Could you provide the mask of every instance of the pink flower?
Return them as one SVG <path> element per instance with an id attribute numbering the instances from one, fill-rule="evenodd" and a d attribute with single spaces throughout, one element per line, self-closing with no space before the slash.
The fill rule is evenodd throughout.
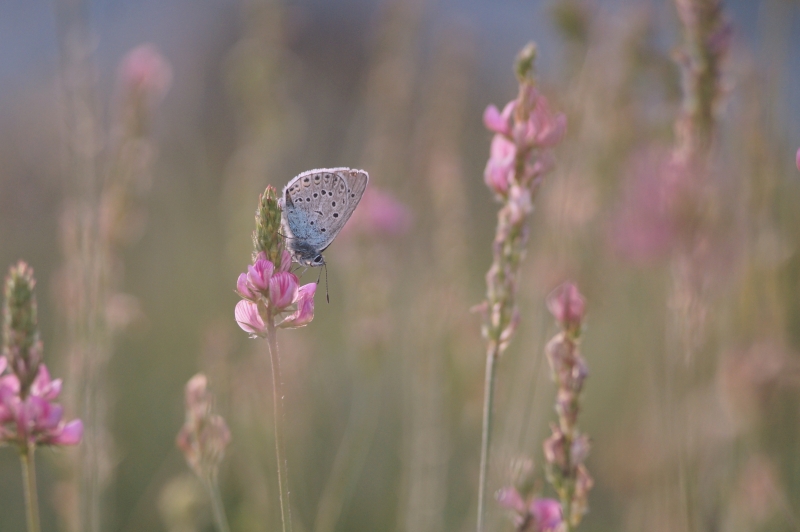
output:
<path id="1" fill-rule="evenodd" d="M 165 95 L 171 85 L 172 77 L 172 70 L 168 62 L 153 44 L 143 44 L 131 50 L 123 59 L 119 68 L 119 79 L 121 84 L 129 90 L 145 92 L 153 100 L 158 101 Z"/>
<path id="2" fill-rule="evenodd" d="M 257 296 L 250 290 L 247 280 L 247 273 L 241 273 L 237 280 L 237 287 L 236 292 L 242 297 L 251 301 L 255 300 Z"/>
<path id="3" fill-rule="evenodd" d="M 516 105 L 516 101 L 511 101 L 506 105 L 501 114 L 495 105 L 489 105 L 484 112 L 483 117 L 484 125 L 491 131 L 508 137 L 511 136 L 512 130 L 511 122 L 513 113 Z"/>
<path id="4" fill-rule="evenodd" d="M 515 513 L 514 522 L 519 531 L 530 532 L 556 532 L 560 527 L 562 523 L 561 505 L 556 499 L 532 497 L 526 502 L 515 488 L 504 488 L 497 492 L 496 499 L 502 507 L 511 510 Z"/>
<path id="5" fill-rule="evenodd" d="M 562 522 L 561 506 L 559 502 L 553 499 L 547 498 L 536 498 L 531 503 L 529 507 L 530 513 L 534 516 L 535 526 L 535 530 L 543 532 L 549 532 L 558 530 Z"/>
<path id="6" fill-rule="evenodd" d="M 259 336 L 265 333 L 266 329 L 266 325 L 261 317 L 256 303 L 246 300 L 240 300 L 235 307 L 235 318 L 240 327 L 247 332 L 253 337 Z"/>
<path id="7" fill-rule="evenodd" d="M 287 272 L 291 269 L 292 263 L 292 257 L 288 250 L 284 250 L 282 251 L 280 264 L 278 270 L 280 272 Z"/>
<path id="8" fill-rule="evenodd" d="M 31 395 L 37 396 L 47 400 L 53 400 L 57 398 L 60 393 L 62 381 L 61 379 L 51 380 L 49 372 L 45 365 L 41 365 L 38 373 L 32 384 L 30 391 Z"/>
<path id="9" fill-rule="evenodd" d="M 269 297 L 271 306 L 273 311 L 284 309 L 294 302 L 297 296 L 298 290 L 298 279 L 294 274 L 287 272 L 277 272 L 269 281 Z"/>
<path id="10" fill-rule="evenodd" d="M 52 380 L 45 365 L 42 363 L 27 397 L 23 400 L 20 396 L 19 380 L 13 374 L 0 379 L 0 440 L 21 446 L 36 445 L 74 445 L 80 442 L 83 431 L 83 426 L 80 420 L 65 422 L 63 418 L 63 407 L 53 402 L 60 393 L 61 379 Z"/>
<path id="11" fill-rule="evenodd" d="M 273 263 L 265 259 L 259 259 L 253 264 L 248 266 L 247 279 L 248 284 L 251 289 L 252 290 L 266 295 L 269 291 L 270 281 L 274 271 L 274 267 Z"/>
<path id="12" fill-rule="evenodd" d="M 504 196 L 507 192 L 512 181 L 513 181 L 517 151 L 516 145 L 501 134 L 496 134 L 492 141 L 490 152 L 490 157 L 487 163 L 484 174 L 484 179 L 487 186 L 499 196 Z"/>
<path id="13" fill-rule="evenodd" d="M 296 306 L 296 310 L 285 318 L 278 326 L 284 328 L 297 328 L 305 326 L 313 320 L 314 314 L 314 297 L 317 287 L 317 283 L 309 283 L 299 288 L 295 302 Z"/>
<path id="14" fill-rule="evenodd" d="M 572 329 L 579 327 L 585 312 L 585 300 L 573 283 L 569 282 L 565 282 L 554 290 L 547 298 L 547 306 L 551 313 L 562 326 L 566 329 Z"/>
<path id="15" fill-rule="evenodd" d="M 566 116 L 562 113 L 553 113 L 546 98 L 534 90 L 531 97 L 534 106 L 526 121 L 514 123 L 513 137 L 519 146 L 547 148 L 556 146 L 563 138 L 566 132 Z"/>

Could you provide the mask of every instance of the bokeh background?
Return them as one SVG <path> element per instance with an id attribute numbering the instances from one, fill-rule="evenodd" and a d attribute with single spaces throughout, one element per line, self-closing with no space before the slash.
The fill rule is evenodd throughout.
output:
<path id="1" fill-rule="evenodd" d="M 544 296 L 565 278 L 577 281 L 590 306 L 582 348 L 590 369 L 580 424 L 594 442 L 587 464 L 596 481 L 582 530 L 797 530 L 800 526 L 800 174 L 793 161 L 800 137 L 800 3 L 793 0 L 725 1 L 734 36 L 723 70 L 712 178 L 708 185 L 710 225 L 691 226 L 692 234 L 706 243 L 701 291 L 676 294 L 675 255 L 667 222 L 648 206 L 660 161 L 674 143 L 673 127 L 681 101 L 680 73 L 672 53 L 682 44 L 673 2 L 552 0 L 544 1 L 349 0 L 343 1 L 212 0 L 11 2 L 0 4 L 0 267 L 25 258 L 36 270 L 45 361 L 64 383 L 68 412 L 75 417 L 91 392 L 99 529 L 128 532 L 212 530 L 206 498 L 173 442 L 183 420 L 183 385 L 197 371 L 205 372 L 234 437 L 221 470 L 221 488 L 233 531 L 278 530 L 279 513 L 272 432 L 269 361 L 264 341 L 248 339 L 233 320 L 235 278 L 248 264 L 257 194 L 309 168 L 347 166 L 367 169 L 374 194 L 327 253 L 330 305 L 318 293 L 315 320 L 305 329 L 282 332 L 290 484 L 296 531 L 460 531 L 474 528 L 484 363 L 479 317 L 469 309 L 482 300 L 497 206 L 482 179 L 491 137 L 480 121 L 486 104 L 502 105 L 516 96 L 513 56 L 530 39 L 539 44 L 538 77 L 541 90 L 568 119 L 568 132 L 538 200 L 520 288 L 521 322 L 517 336 L 500 363 L 489 490 L 509 484 L 509 463 L 517 456 L 532 457 L 543 480 L 541 444 L 554 417 L 554 392 L 542 348 L 557 329 L 544 306 Z M 39 486 L 44 530 L 74 530 L 82 514 L 78 451 L 40 450 Z M 93 278 L 102 288 L 103 350 L 94 363 L 74 353 L 85 339 L 74 331 L 85 260 L 102 268 Z M 24 529 L 20 467 L 13 448 L 0 449 L 0 531 Z M 165 63 L 144 61 L 142 80 L 155 86 L 143 102 L 131 98 L 122 58 L 142 43 L 154 44 Z M 80 247 L 81 213 L 97 213 L 109 190 L 94 234 L 104 245 Z M 490 504 L 490 530 L 513 530 L 504 510 Z"/>

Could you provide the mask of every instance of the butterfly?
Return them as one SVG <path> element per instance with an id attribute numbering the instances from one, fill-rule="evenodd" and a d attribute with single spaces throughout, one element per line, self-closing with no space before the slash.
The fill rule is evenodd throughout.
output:
<path id="1" fill-rule="evenodd" d="M 322 253 L 332 242 L 351 216 L 363 195 L 369 179 L 368 173 L 363 170 L 344 168 L 331 168 L 309 170 L 296 176 L 284 187 L 279 203 L 282 210 L 282 222 L 285 233 L 287 247 L 296 262 L 304 266 L 324 266 L 325 262 Z"/>

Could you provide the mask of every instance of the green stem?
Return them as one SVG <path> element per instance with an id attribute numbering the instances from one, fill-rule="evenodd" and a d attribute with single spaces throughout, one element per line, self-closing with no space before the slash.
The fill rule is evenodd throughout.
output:
<path id="1" fill-rule="evenodd" d="M 485 521 L 486 492 L 489 460 L 490 443 L 493 413 L 494 386 L 496 371 L 496 362 L 499 355 L 499 344 L 495 341 L 490 341 L 487 356 L 486 364 L 482 432 L 478 500 L 478 511 L 477 532 L 483 532 Z"/>
<path id="2" fill-rule="evenodd" d="M 283 398 L 278 347 L 274 317 L 270 315 L 268 320 L 266 320 L 268 341 L 272 371 L 273 389 L 273 412 L 277 467 L 281 512 L 282 532 L 291 532 L 292 528 L 288 483 L 288 465 L 286 460 L 283 439 Z"/>
<path id="3" fill-rule="evenodd" d="M 206 480 L 210 497 L 214 522 L 218 532 L 230 532 L 219 488 L 216 478 L 215 476 Z"/>
<path id="4" fill-rule="evenodd" d="M 36 477 L 34 455 L 35 446 L 29 445 L 20 455 L 22 464 L 23 480 L 27 519 L 27 524 L 28 532 L 40 532 L 40 528 L 37 493 L 36 486 Z"/>

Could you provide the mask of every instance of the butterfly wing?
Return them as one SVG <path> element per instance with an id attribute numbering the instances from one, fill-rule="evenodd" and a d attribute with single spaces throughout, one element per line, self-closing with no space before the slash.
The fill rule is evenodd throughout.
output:
<path id="1" fill-rule="evenodd" d="M 332 168 L 311 170 L 300 174 L 291 180 L 284 189 L 280 202 L 292 241 L 290 246 L 304 255 L 312 255 L 322 251 L 329 246 L 351 215 L 364 193 L 368 180 L 368 174 L 362 170 L 352 170 L 348 168 Z"/>
<path id="2" fill-rule="evenodd" d="M 320 210 L 323 214 L 319 223 L 330 236 L 331 242 L 349 219 L 363 196 L 369 177 L 366 171 L 346 169 L 338 169 L 334 172 L 326 173 L 323 178 L 326 192 L 324 204 L 320 206 Z"/>

